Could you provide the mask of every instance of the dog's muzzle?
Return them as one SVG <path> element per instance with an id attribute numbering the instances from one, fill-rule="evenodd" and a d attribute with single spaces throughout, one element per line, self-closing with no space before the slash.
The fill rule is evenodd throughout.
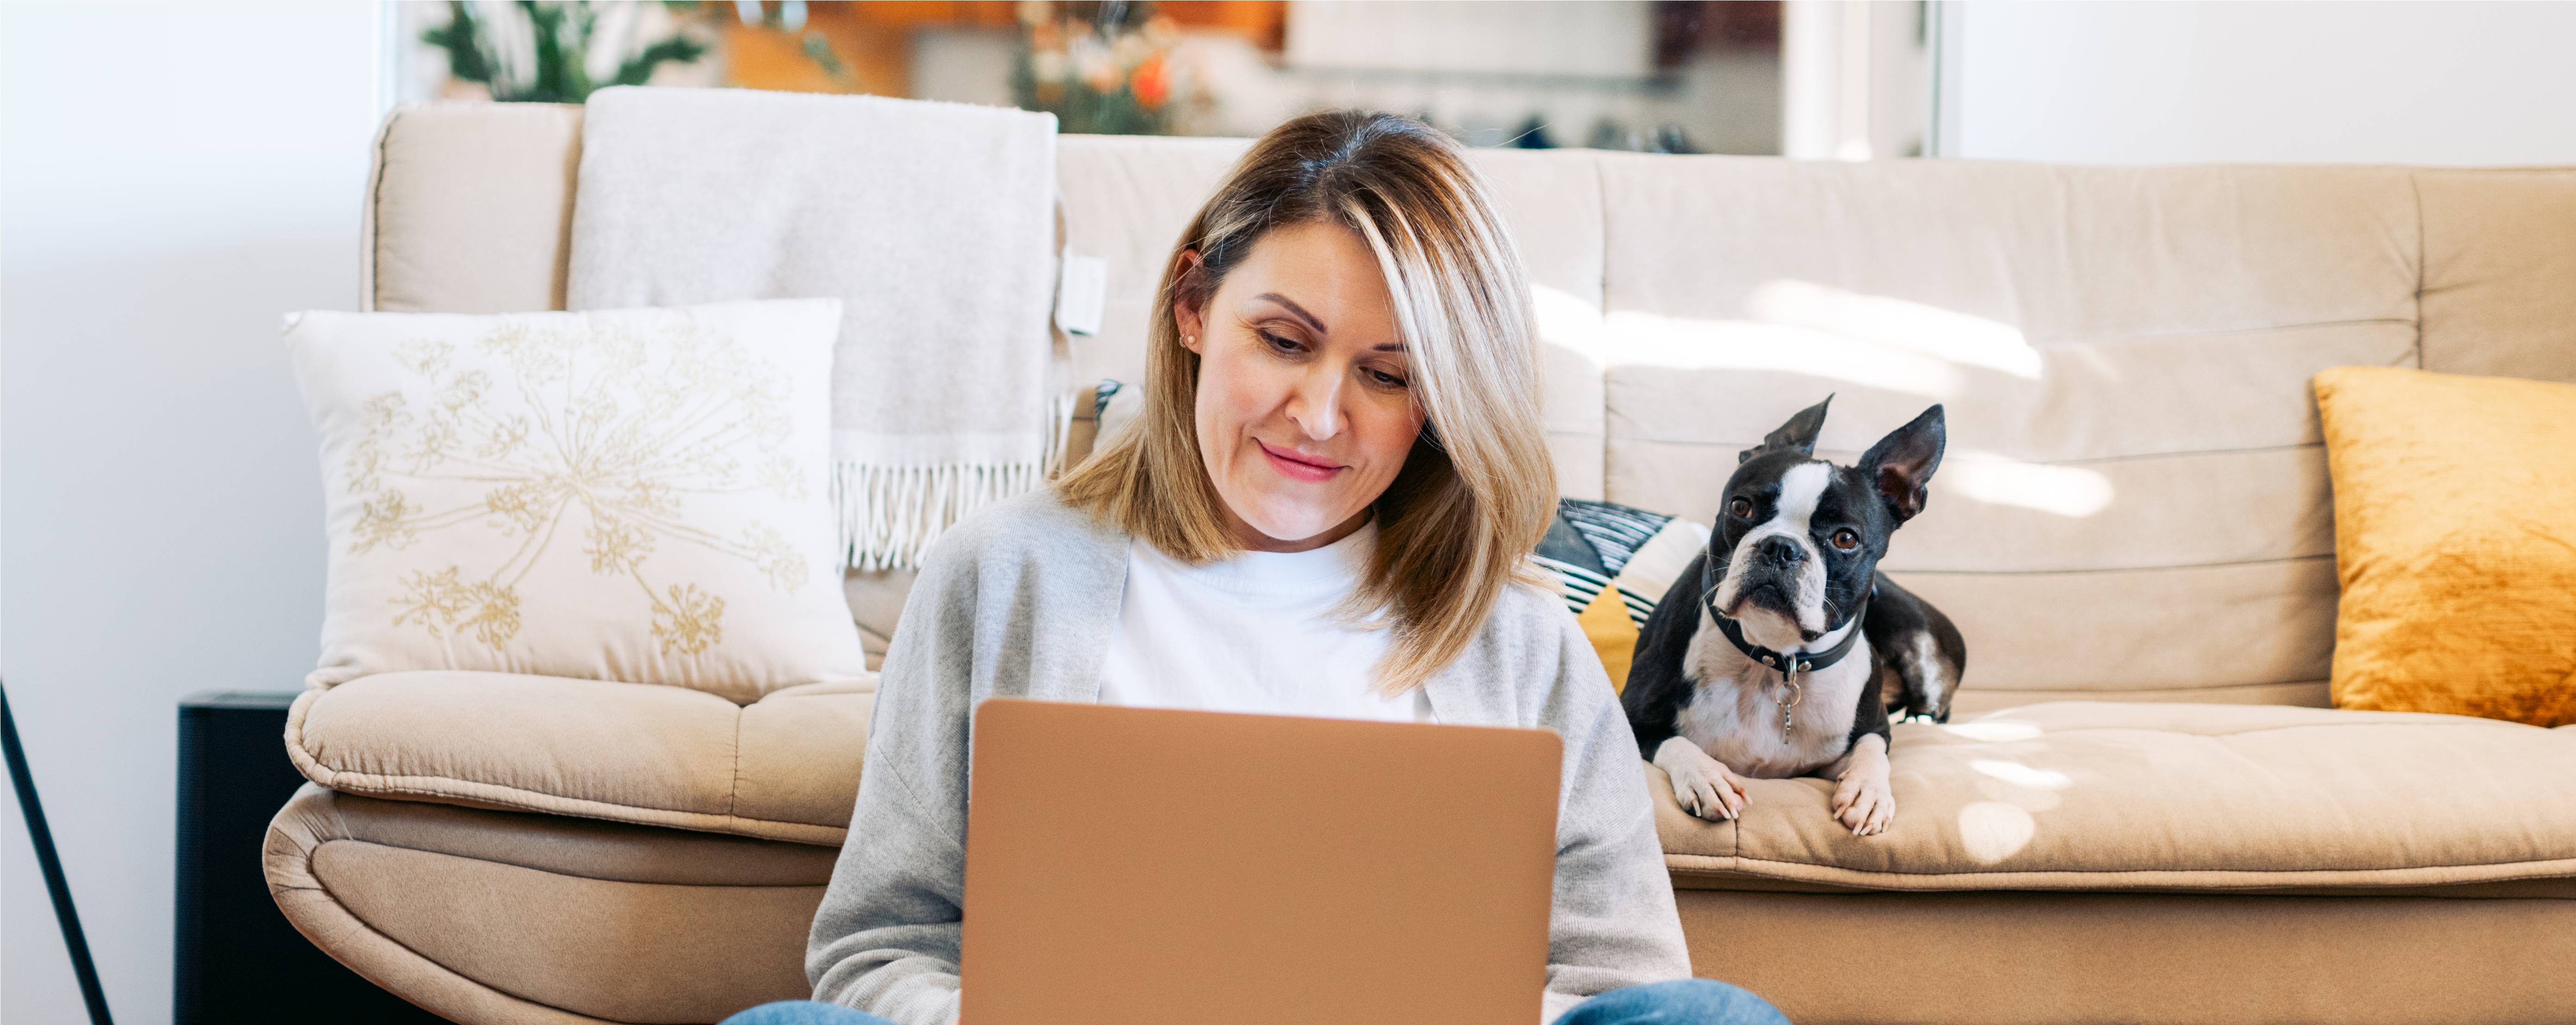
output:
<path id="1" fill-rule="evenodd" d="M 1775 535 L 1758 541 L 1737 583 L 1736 602 L 1739 607 L 1746 604 L 1780 613 L 1794 620 L 1798 618 L 1798 604 L 1810 556 L 1792 539 Z"/>
<path id="2" fill-rule="evenodd" d="M 1754 554 L 1754 565 L 1768 569 L 1781 575 L 1793 575 L 1803 570 L 1801 564 L 1807 560 L 1808 556 L 1804 548 L 1791 539 L 1775 533 L 1758 541 Z"/>

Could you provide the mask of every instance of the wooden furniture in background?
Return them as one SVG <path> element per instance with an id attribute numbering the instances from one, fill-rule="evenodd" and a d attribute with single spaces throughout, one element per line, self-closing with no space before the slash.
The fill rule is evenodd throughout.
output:
<path id="1" fill-rule="evenodd" d="M 743 24 L 719 7 L 729 84 L 756 89 L 832 93 L 861 93 L 900 97 L 908 95 L 912 34 L 921 27 L 968 27 L 1017 31 L 1020 25 L 1017 2 L 1003 0 L 810 0 L 802 31 Z M 1265 51 L 1278 51 L 1284 41 L 1287 12 L 1286 0 L 1164 0 L 1151 8 L 1189 30 L 1227 32 L 1243 35 Z M 809 52 L 808 33 L 817 35 L 829 46 L 820 59 Z M 1078 16 L 1097 3 L 1071 4 Z"/>

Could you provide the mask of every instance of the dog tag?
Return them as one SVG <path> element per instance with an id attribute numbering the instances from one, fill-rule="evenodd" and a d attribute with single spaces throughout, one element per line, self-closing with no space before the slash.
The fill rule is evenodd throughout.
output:
<path id="1" fill-rule="evenodd" d="M 1803 699 L 1803 687 L 1793 679 L 1798 665 L 1793 657 L 1785 664 L 1781 690 L 1775 699 L 1780 703 L 1782 712 L 1782 740 L 1784 744 L 1789 743 L 1794 720 L 1792 711 Z"/>

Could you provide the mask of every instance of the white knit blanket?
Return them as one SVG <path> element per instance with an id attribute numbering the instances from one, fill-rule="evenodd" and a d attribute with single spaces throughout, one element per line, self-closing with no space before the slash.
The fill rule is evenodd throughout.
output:
<path id="1" fill-rule="evenodd" d="M 574 310 L 676 305 L 768 298 L 840 297 L 846 307 L 833 370 L 834 485 L 848 558 L 861 568 L 911 567 L 946 526 L 983 505 L 1040 486 L 1048 438 L 1049 317 L 1054 284 L 1054 118 L 1015 110 L 880 98 L 709 89 L 609 88 L 588 100 L 571 239 L 567 305 Z"/>

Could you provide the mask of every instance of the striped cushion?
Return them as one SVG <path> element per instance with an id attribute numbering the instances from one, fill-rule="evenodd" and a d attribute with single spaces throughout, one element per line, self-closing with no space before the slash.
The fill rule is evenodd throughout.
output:
<path id="1" fill-rule="evenodd" d="M 1709 526 L 1618 504 L 1561 498 L 1557 515 L 1533 559 L 1555 578 L 1570 610 L 1579 615 L 1606 590 L 1614 587 L 1632 622 L 1640 629 L 1672 582 L 1707 543 Z"/>

